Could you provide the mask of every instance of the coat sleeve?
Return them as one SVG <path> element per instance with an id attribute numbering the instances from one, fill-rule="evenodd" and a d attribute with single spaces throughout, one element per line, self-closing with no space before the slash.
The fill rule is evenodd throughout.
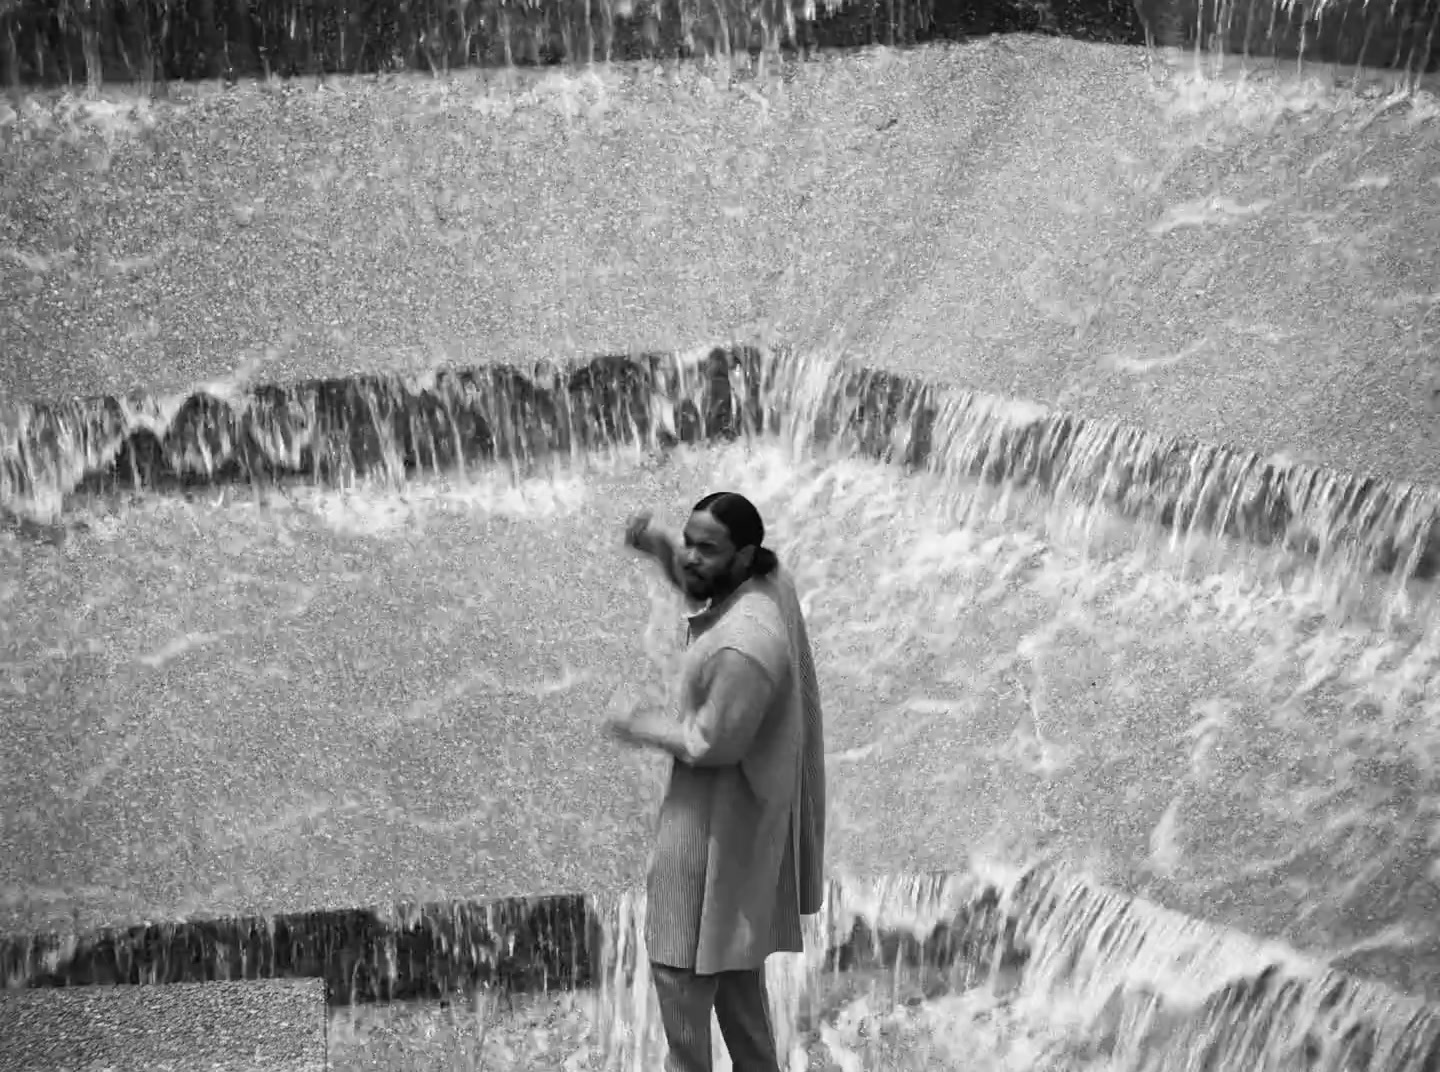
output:
<path id="1" fill-rule="evenodd" d="M 684 754 L 678 758 L 693 766 L 729 766 L 744 760 L 760 729 L 776 695 L 789 682 L 790 658 L 788 634 L 778 607 L 769 599 L 752 595 L 736 606 L 723 624 L 726 631 L 704 671 L 703 701 L 684 720 Z"/>
<path id="2" fill-rule="evenodd" d="M 726 647 L 715 653 L 707 670 L 709 682 L 704 701 L 686 722 L 682 762 L 699 767 L 727 766 L 739 763 L 749 750 L 769 709 L 776 685 L 769 670 L 757 659 L 735 648 Z"/>

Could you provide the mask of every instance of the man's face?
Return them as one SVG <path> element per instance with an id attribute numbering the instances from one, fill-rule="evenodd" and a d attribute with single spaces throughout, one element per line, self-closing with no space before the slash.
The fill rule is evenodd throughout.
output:
<path id="1" fill-rule="evenodd" d="M 726 593 L 734 588 L 740 573 L 741 561 L 725 527 L 707 511 L 699 511 L 692 514 L 683 531 L 683 548 L 680 553 L 681 577 L 687 594 L 695 600 L 704 601 Z"/>

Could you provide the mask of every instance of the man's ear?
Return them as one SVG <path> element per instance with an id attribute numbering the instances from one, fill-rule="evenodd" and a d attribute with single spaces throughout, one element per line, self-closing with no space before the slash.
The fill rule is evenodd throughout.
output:
<path id="1" fill-rule="evenodd" d="M 753 566 L 755 556 L 757 549 L 755 545 L 748 545 L 737 552 L 737 562 L 746 573 L 750 572 Z"/>

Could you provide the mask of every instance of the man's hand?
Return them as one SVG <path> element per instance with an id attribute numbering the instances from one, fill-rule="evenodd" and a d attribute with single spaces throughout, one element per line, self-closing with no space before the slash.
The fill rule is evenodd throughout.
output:
<path id="1" fill-rule="evenodd" d="M 622 744 L 634 746 L 639 743 L 635 735 L 635 717 L 633 712 L 608 715 L 603 724 L 604 735 Z"/>
<path id="2" fill-rule="evenodd" d="M 607 713 L 602 725 L 602 731 L 605 736 L 620 743 L 633 746 L 639 743 L 635 736 L 637 716 L 643 708 L 640 696 L 628 689 L 622 687 L 613 694 L 607 706 Z"/>
<path id="3" fill-rule="evenodd" d="M 624 538 L 625 545 L 646 554 L 653 554 L 653 544 L 649 537 L 649 530 L 652 520 L 652 514 L 648 511 L 643 511 L 632 516 L 627 522 Z"/>
<path id="4" fill-rule="evenodd" d="M 621 689 L 612 696 L 602 727 L 603 734 L 618 743 L 631 747 L 657 748 L 676 756 L 686 756 L 687 743 L 684 728 L 676 721 L 666 716 L 655 704 L 664 701 L 652 695 L 648 697 Z"/>
<path id="5" fill-rule="evenodd" d="M 684 592 L 685 586 L 681 578 L 676 560 L 677 552 L 677 541 L 674 535 L 666 531 L 665 527 L 653 525 L 653 517 L 650 511 L 643 511 L 630 517 L 627 522 L 624 538 L 625 545 L 657 561 L 660 565 L 668 581 L 677 589 Z"/>
<path id="6" fill-rule="evenodd" d="M 646 707 L 625 713 L 613 713 L 607 717 L 603 725 L 605 735 L 619 743 L 632 747 L 655 748 L 687 761 L 694 743 L 688 730 L 678 722 L 651 708 Z"/>

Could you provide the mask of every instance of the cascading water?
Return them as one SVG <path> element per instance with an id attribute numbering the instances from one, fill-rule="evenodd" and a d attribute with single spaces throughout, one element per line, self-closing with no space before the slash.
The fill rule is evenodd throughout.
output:
<path id="1" fill-rule="evenodd" d="M 19 404 L 11 408 L 0 441 L 0 510 L 48 520 L 57 516 L 67 496 L 111 490 L 196 486 L 302 477 L 342 486 L 359 478 L 398 482 L 418 473 L 458 470 L 477 464 L 510 466 L 518 475 L 543 458 L 576 459 L 614 446 L 661 446 L 713 434 L 730 400 L 721 391 L 711 403 L 713 376 L 708 370 L 726 355 L 717 349 L 713 361 L 702 354 L 677 361 L 658 356 L 602 358 L 563 374 L 542 367 L 529 374 L 506 368 L 444 370 L 423 379 L 377 376 L 244 389 L 242 385 L 224 384 L 180 397 L 101 398 L 58 404 Z M 717 373 L 727 383 L 723 363 Z"/>
<path id="2" fill-rule="evenodd" d="M 1433 488 L 1335 471 L 868 368 L 813 345 L 603 358 L 566 367 L 475 367 L 262 384 L 236 379 L 165 395 L 8 404 L 0 418 L 0 509 L 18 539 L 0 535 L 0 709 L 14 744 L 2 773 L 14 803 L 0 842 L 3 930 L 62 937 L 0 943 L 0 964 L 12 985 L 323 975 L 337 1005 L 333 1067 L 409 1067 L 340 1022 L 378 1019 L 363 1002 L 497 986 L 580 986 L 577 1036 L 560 1044 L 550 1026 L 474 1043 L 472 1067 L 650 1069 L 660 1054 L 635 897 L 661 766 L 597 748 L 593 716 L 618 689 L 661 691 L 677 645 L 674 601 L 617 559 L 614 535 L 629 508 L 684 505 L 714 485 L 742 486 L 760 505 L 807 599 L 830 713 L 835 882 L 806 954 L 770 965 L 777 1030 L 791 1068 L 1425 1071 L 1440 1066 L 1440 942 L 1434 886 L 1436 633 L 1428 587 L 1439 561 Z M 86 271 L 26 249 L 10 256 L 36 316 L 63 326 L 118 322 Z M 425 89 L 425 105 L 478 141 L 517 105 Z M 353 160 L 363 139 L 339 145 L 308 180 L 329 199 L 380 197 Z M 576 115 L 603 125 L 609 91 L 601 78 L 554 93 L 573 152 Z M 781 299 L 843 310 L 859 260 Z M 896 124 L 866 116 L 830 170 L 873 192 L 847 161 Z M 476 908 L 467 899 L 557 888 L 609 893 Z M 796 90 L 795 120 L 755 155 L 790 153 L 814 106 Z M 442 231 L 471 209 L 447 188 L 421 216 Z M 233 205 L 237 248 L 267 225 L 264 204 Z M 780 170 L 764 185 L 804 204 L 830 195 Z M 707 248 L 762 275 L 771 248 Z M 738 220 L 762 195 L 725 191 L 720 216 Z M 128 161 L 111 139 L 102 165 L 152 167 L 147 148 Z M 111 249 L 94 258 L 108 285 L 129 270 Z M 86 941 L 85 932 L 142 919 L 167 921 Z M 925 118 L 900 92 L 901 131 Z M 340 304 L 323 272 L 312 283 L 322 305 Z M 789 105 L 750 94 L 764 121 Z M 814 229 L 805 215 L 756 232 Z M 365 106 L 339 92 L 316 111 Z M 780 264 L 830 269 L 789 249 Z M 1196 26 L 1234 22 L 1203 5 Z M 247 318 L 217 307 L 227 331 Z"/>
<path id="3" fill-rule="evenodd" d="M 810 1051 L 795 1027 L 821 1022 L 823 1006 L 835 1018 L 840 964 L 853 971 L 856 959 L 883 966 L 876 988 L 852 1003 L 877 1024 L 893 1006 L 910 1011 L 924 1007 L 932 1029 L 953 1009 L 955 1034 L 933 1031 L 905 1067 L 1144 1069 L 1165 1072 L 1205 1068 L 1421 1069 L 1440 1059 L 1440 1016 L 1418 1002 L 1401 999 L 1380 987 L 1339 976 L 1284 949 L 1199 925 L 1193 920 L 1041 870 L 1008 878 L 910 878 L 844 882 L 833 886 L 826 913 L 811 934 L 811 954 L 775 958 L 768 971 L 775 1020 L 793 1071 L 865 1050 L 864 1038 L 841 1039 L 838 1027 L 812 1033 Z M 619 1069 L 654 1068 L 658 1042 L 639 929 L 643 903 L 623 899 L 606 907 L 613 937 L 602 986 L 602 1033 Z M 982 1035 L 986 1003 L 1002 1004 L 1023 1025 L 1017 1033 L 1044 1040 L 1038 1053 L 966 1052 Z M 873 940 L 881 929 L 893 935 L 888 949 Z"/>
<path id="4" fill-rule="evenodd" d="M 444 370 L 427 379 L 388 377 L 197 393 L 178 399 L 107 399 L 15 407 L 0 447 L 0 510 L 54 518 L 67 496 L 107 490 L 259 481 L 298 476 L 342 486 L 360 477 L 402 482 L 411 475 L 501 462 L 520 475 L 547 458 L 578 460 L 589 452 L 623 444 L 649 449 L 747 431 L 777 433 L 795 448 L 826 443 L 956 480 L 980 479 L 1015 489 L 1031 488 L 1086 508 L 1099 506 L 1171 529 L 1178 541 L 1197 531 L 1296 548 L 1345 573 L 1392 572 L 1399 589 L 1440 569 L 1439 495 L 1433 490 L 1156 434 L 1112 420 L 1089 419 L 847 364 L 834 357 L 722 347 L 682 357 L 605 358 L 571 370 L 528 375 L 507 369 Z"/>

